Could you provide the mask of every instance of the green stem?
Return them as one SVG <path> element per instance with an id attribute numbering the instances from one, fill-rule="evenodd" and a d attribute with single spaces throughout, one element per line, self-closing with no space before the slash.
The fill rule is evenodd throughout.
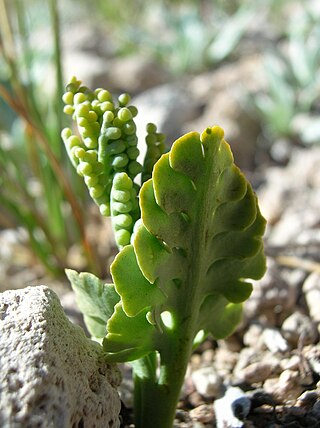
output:
<path id="1" fill-rule="evenodd" d="M 193 334 L 188 332 L 195 331 L 192 327 L 195 318 L 184 318 L 180 317 L 180 322 L 177 322 L 174 329 L 166 331 L 165 336 L 165 345 L 161 354 L 161 364 L 159 377 L 154 376 L 150 376 L 148 357 L 143 358 L 134 364 L 135 407 L 135 424 L 136 428 L 172 428 L 176 410 L 187 367 L 192 350 L 193 340 Z"/>
<path id="2" fill-rule="evenodd" d="M 134 388 L 134 403 L 135 415 L 136 427 L 139 427 L 141 423 L 144 419 L 145 401 L 148 395 L 156 383 L 157 354 L 154 352 L 132 363 L 133 370 Z"/>

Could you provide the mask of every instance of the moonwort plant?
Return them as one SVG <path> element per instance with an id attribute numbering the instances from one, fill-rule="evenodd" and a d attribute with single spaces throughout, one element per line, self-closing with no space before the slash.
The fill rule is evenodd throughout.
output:
<path id="1" fill-rule="evenodd" d="M 259 210 L 257 199 L 248 181 L 234 163 L 230 148 L 224 139 L 224 131 L 218 126 L 206 128 L 201 135 L 195 132 L 188 133 L 174 143 L 169 153 L 164 154 L 164 136 L 157 132 L 155 125 L 148 124 L 146 138 L 147 150 L 143 165 L 138 164 L 136 127 L 134 121 L 137 111 L 126 94 L 120 96 L 116 102 L 108 91 L 101 89 L 92 92 L 73 77 L 64 96 L 65 110 L 77 122 L 79 135 L 73 135 L 70 128 L 63 130 L 62 135 L 68 153 L 79 174 L 83 176 L 92 197 L 99 207 L 102 215 L 111 216 L 116 240 L 120 250 L 111 266 L 113 284 L 106 284 L 90 273 L 67 272 L 89 331 L 93 337 L 102 342 L 107 362 L 132 362 L 134 377 L 134 407 L 136 428 L 166 428 L 172 426 L 176 407 L 189 359 L 193 349 L 209 335 L 219 339 L 230 335 L 240 321 L 243 301 L 249 297 L 253 287 L 248 279 L 260 279 L 265 271 L 262 237 L 265 227 L 265 221 Z M 140 184 L 137 179 L 141 172 Z"/>

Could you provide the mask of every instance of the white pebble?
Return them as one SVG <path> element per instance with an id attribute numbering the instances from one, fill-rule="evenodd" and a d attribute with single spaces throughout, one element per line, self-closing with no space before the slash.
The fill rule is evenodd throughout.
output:
<path id="1" fill-rule="evenodd" d="M 280 331 L 274 328 L 266 328 L 263 333 L 263 336 L 264 342 L 269 351 L 273 353 L 282 352 L 286 352 L 289 348 L 288 343 L 284 338 L 280 332 Z"/>
<path id="2" fill-rule="evenodd" d="M 225 428 L 226 426 L 232 428 L 242 428 L 244 423 L 237 417 L 241 417 L 242 420 L 249 414 L 251 406 L 251 401 L 249 397 L 247 397 L 241 389 L 236 387 L 229 387 L 222 398 L 215 401 L 214 404 L 214 408 L 216 419 L 216 424 L 217 428 Z"/>

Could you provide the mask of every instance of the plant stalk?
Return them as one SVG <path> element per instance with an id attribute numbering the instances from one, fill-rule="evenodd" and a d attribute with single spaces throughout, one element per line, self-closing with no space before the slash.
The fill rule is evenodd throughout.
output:
<path id="1" fill-rule="evenodd" d="M 63 76 L 61 59 L 62 57 L 62 53 L 60 35 L 60 23 L 58 9 L 58 4 L 59 4 L 57 0 L 50 0 L 49 4 L 50 10 L 50 16 L 52 21 L 52 25 L 54 41 L 54 60 L 56 76 L 56 99 L 55 110 L 57 121 L 57 129 L 59 133 L 63 127 L 63 107 L 64 105 L 62 99 L 64 85 L 63 84 Z M 61 144 L 58 145 L 60 150 Z"/>
<path id="2" fill-rule="evenodd" d="M 135 424 L 136 428 L 172 428 L 175 416 L 176 409 L 188 364 L 192 351 L 194 335 L 194 325 L 195 317 L 187 317 L 180 316 L 175 328 L 171 330 L 167 329 L 165 333 L 165 342 L 162 353 L 160 350 L 160 368 L 158 378 L 155 374 L 150 376 L 149 364 L 148 360 L 149 356 L 143 358 L 134 363 Z"/>

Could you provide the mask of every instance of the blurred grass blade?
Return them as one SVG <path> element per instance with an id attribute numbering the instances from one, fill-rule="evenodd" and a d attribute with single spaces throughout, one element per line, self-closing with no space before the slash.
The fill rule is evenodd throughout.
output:
<path id="1" fill-rule="evenodd" d="M 86 235 L 82 204 L 85 200 L 79 201 L 79 180 L 69 166 L 63 149 L 60 133 L 63 123 L 62 95 L 63 91 L 63 80 L 61 62 L 61 50 L 58 8 L 58 1 L 52 0 L 40 4 L 47 9 L 50 18 L 49 27 L 53 40 L 53 63 L 55 71 L 55 79 L 51 83 L 54 88 L 54 96 L 43 96 L 43 90 L 34 71 L 39 61 L 39 47 L 30 40 L 37 30 L 33 13 L 40 2 L 27 3 L 20 0 L 15 0 L 11 3 L 0 0 L 0 47 L 6 69 L 7 80 L 5 84 L 0 83 L 0 96 L 4 102 L 16 115 L 12 126 L 4 127 L 11 141 L 13 156 L 16 167 L 10 166 L 11 170 L 0 190 L 1 198 L 6 201 L 6 207 L 17 222 L 28 230 L 31 246 L 43 264 L 53 273 L 52 260 L 56 260 L 55 264 L 62 273 L 68 249 L 80 240 L 87 262 L 87 267 L 97 274 L 101 275 L 101 269 L 93 248 Z M 33 195 L 29 193 L 27 187 L 30 180 L 35 180 L 41 188 L 41 200 L 36 202 Z M 65 217 L 66 207 L 70 207 L 72 215 L 69 225 Z M 14 131 L 18 124 L 23 130 L 18 141 Z M 10 195 L 5 189 L 10 187 L 19 189 L 15 195 Z M 5 159 L 3 166 L 6 174 L 9 164 Z M 28 202 L 25 207 L 21 206 L 20 198 Z M 5 151 L 0 149 L 0 157 L 9 154 Z M 47 25 L 44 18 L 42 25 Z"/>
<path id="2" fill-rule="evenodd" d="M 209 47 L 207 52 L 208 56 L 211 61 L 217 62 L 221 61 L 227 57 L 237 45 L 244 33 L 248 24 L 253 17 L 255 11 L 251 8 L 243 7 L 238 10 L 227 22 L 221 29 Z"/>

